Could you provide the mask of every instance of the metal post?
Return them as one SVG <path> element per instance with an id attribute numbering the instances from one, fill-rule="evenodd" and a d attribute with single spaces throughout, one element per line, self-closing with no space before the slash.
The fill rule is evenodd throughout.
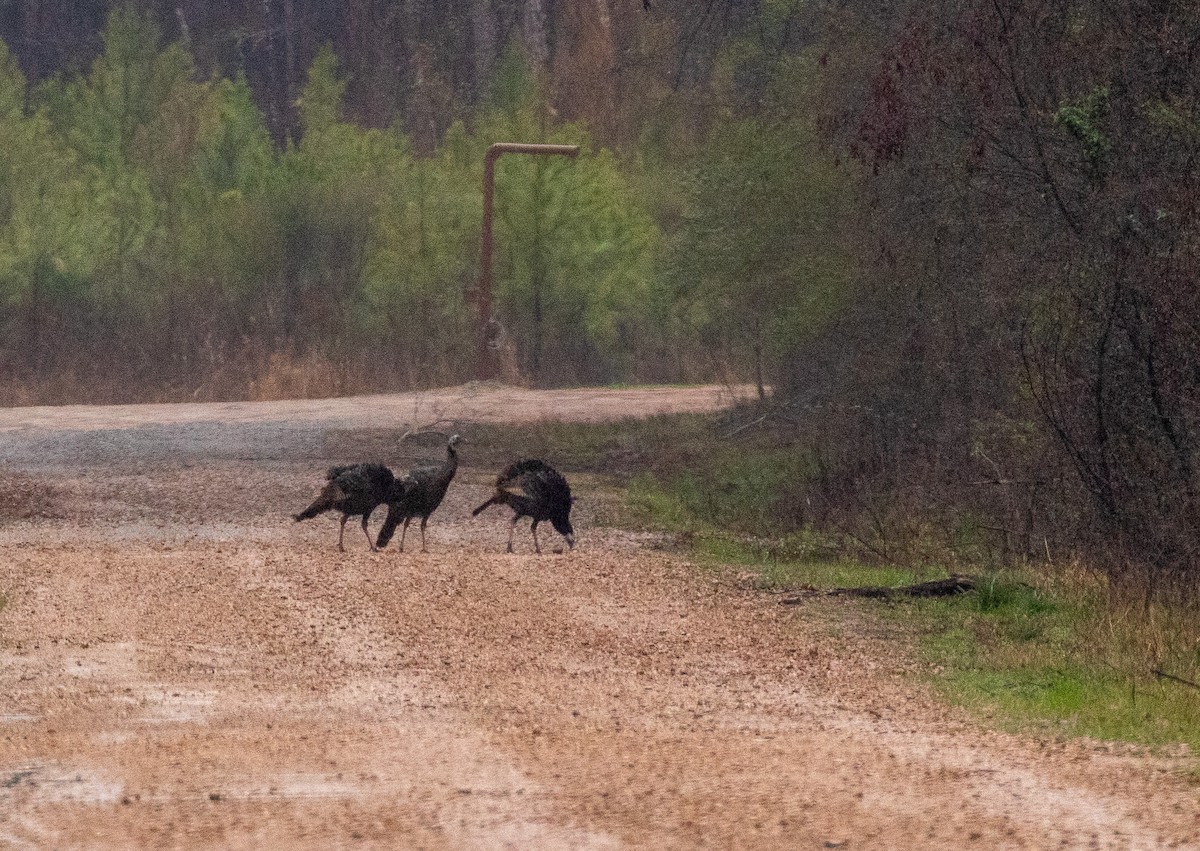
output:
<path id="1" fill-rule="evenodd" d="M 540 155 L 559 155 L 574 158 L 579 154 L 579 147 L 574 145 L 511 143 L 501 142 L 492 144 L 487 150 L 484 161 L 483 197 L 480 273 L 477 295 L 478 313 L 478 342 L 476 375 L 479 380 L 488 380 L 495 377 L 495 366 L 489 343 L 489 325 L 492 319 L 493 303 L 492 278 L 494 175 L 496 160 L 504 153 L 520 153 Z"/>

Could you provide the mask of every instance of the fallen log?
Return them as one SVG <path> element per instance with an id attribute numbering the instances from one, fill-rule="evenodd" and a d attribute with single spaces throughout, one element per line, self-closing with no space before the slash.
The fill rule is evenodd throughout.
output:
<path id="1" fill-rule="evenodd" d="M 1195 689 L 1200 690 L 1200 684 L 1177 676 L 1166 672 L 1159 668 L 1154 668 L 1151 672 L 1159 678 L 1174 682 Z"/>
<path id="2" fill-rule="evenodd" d="M 781 599 L 782 605 L 796 605 L 807 599 L 820 596 L 848 596 L 881 599 L 903 596 L 917 598 L 929 598 L 951 596 L 968 592 L 975 588 L 976 579 L 970 576 L 952 575 L 950 577 L 900 587 L 877 586 L 825 589 L 806 589 L 803 593 Z"/>

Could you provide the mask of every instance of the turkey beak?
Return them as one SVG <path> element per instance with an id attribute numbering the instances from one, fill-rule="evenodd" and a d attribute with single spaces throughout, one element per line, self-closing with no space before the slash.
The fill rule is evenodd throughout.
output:
<path id="1" fill-rule="evenodd" d="M 573 535 L 566 535 L 565 539 L 568 545 L 569 549 L 573 549 L 575 545 L 575 540 Z"/>

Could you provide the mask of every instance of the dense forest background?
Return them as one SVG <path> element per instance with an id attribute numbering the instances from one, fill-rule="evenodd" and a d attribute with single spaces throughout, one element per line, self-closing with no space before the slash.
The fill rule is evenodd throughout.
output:
<path id="1" fill-rule="evenodd" d="M 1192 579 L 1200 542 L 1196 441 L 1200 402 L 1200 291 L 1197 287 L 1200 185 L 1200 6 L 1168 0 L 699 0 L 392 0 L 130 3 L 11 0 L 0 10 L 0 388 L 5 402 L 178 399 L 334 393 L 453 383 L 470 377 L 483 151 L 492 140 L 574 142 L 585 148 L 577 162 L 507 156 L 499 168 L 497 306 L 505 378 L 537 384 L 730 378 L 758 382 L 804 471 L 777 489 L 777 517 L 838 531 L 891 559 L 932 541 L 1002 557 L 1048 558 L 1057 551 L 1101 548 L 1115 576 L 1175 585 Z"/>

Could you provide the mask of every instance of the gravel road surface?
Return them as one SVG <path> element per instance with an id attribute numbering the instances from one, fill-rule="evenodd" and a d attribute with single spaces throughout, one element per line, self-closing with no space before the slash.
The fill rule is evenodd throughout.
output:
<path id="1" fill-rule="evenodd" d="M 654 536 L 594 526 L 595 506 L 612 497 L 598 482 L 577 474 L 579 546 L 571 553 L 533 556 L 527 530 L 507 556 L 505 511 L 468 517 L 497 471 L 473 463 L 469 443 L 446 502 L 429 524 L 429 553 L 369 552 L 355 524 L 346 529 L 347 552 L 337 553 L 334 517 L 294 524 L 288 515 L 308 503 L 330 458 L 325 436 L 440 419 L 497 423 L 552 418 L 586 421 L 678 410 L 713 410 L 730 403 L 730 391 L 715 387 L 546 392 L 473 386 L 429 393 L 300 402 L 6 409 L 0 415 L 0 728 L 0 848 L 238 848 L 617 849 L 621 848 L 882 849 L 1200 847 L 1200 800 L 1191 756 L 1140 756 L 1133 748 L 1018 737 L 988 731 L 933 701 L 910 674 L 915 663 L 877 636 L 852 607 L 836 639 L 816 606 L 855 606 L 834 600 L 786 607 L 734 571 L 703 570 L 657 548 Z"/>

